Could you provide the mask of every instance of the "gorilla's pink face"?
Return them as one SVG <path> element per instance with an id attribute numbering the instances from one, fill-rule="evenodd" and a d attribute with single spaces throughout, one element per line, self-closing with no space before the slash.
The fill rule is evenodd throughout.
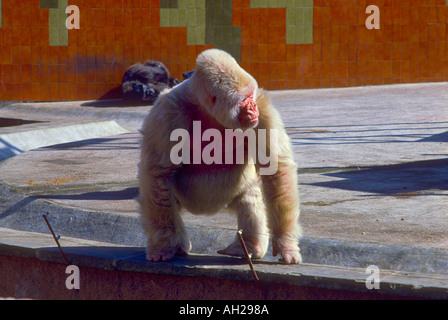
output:
<path id="1" fill-rule="evenodd" d="M 244 100 L 244 101 L 237 106 L 240 108 L 238 119 L 242 128 L 251 128 L 255 127 L 258 123 L 259 112 L 258 107 L 252 95 Z"/>
<path id="2" fill-rule="evenodd" d="M 256 101 L 258 85 L 255 79 L 238 65 L 238 64 L 228 53 L 210 50 L 203 53 L 198 57 L 197 66 L 191 79 L 193 84 L 194 92 L 204 110 L 209 114 L 223 126 L 230 129 L 243 129 L 253 128 L 258 125 L 259 117 L 259 110 Z"/>

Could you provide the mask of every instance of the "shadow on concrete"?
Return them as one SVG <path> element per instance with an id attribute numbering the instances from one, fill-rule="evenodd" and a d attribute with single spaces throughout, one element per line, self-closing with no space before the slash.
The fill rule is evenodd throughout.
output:
<path id="1" fill-rule="evenodd" d="M 310 126 L 290 127 L 286 126 L 285 129 L 294 129 L 300 131 L 301 128 L 303 131 L 307 131 L 318 128 L 319 129 L 331 131 L 330 129 L 335 128 L 360 128 L 356 130 L 342 130 L 339 132 L 378 132 L 385 131 L 408 130 L 421 130 L 421 127 L 416 127 L 414 128 L 410 126 L 422 126 L 435 125 L 447 125 L 448 129 L 448 122 L 444 121 L 440 121 L 438 122 L 407 122 L 385 123 L 359 124 L 330 125 L 320 126 Z M 390 128 L 385 128 L 392 126 L 402 126 L 404 127 Z M 438 129 L 443 128 L 438 126 L 432 129 Z M 370 129 L 374 127 L 377 129 Z M 363 128 L 369 128 L 367 129 L 361 129 Z M 428 128 L 431 129 L 431 127 Z"/>
<path id="2" fill-rule="evenodd" d="M 6 118 L 0 117 L 0 127 L 5 127 L 18 126 L 27 124 L 31 124 L 41 122 L 43 121 L 31 121 L 22 119 L 10 118 Z"/>
<path id="3" fill-rule="evenodd" d="M 358 191 L 375 194 L 397 196 L 416 196 L 421 192 L 433 190 L 448 190 L 448 159 L 438 159 L 433 160 L 410 162 L 399 164 L 381 166 L 353 168 L 354 170 L 328 173 L 322 175 L 342 179 L 336 180 L 309 184 L 309 185 L 355 191 Z M 432 193 L 425 193 L 425 195 L 431 195 Z"/>
<path id="4" fill-rule="evenodd" d="M 151 106 L 151 104 L 146 103 L 142 101 L 140 103 L 135 101 L 131 102 L 120 99 L 111 99 L 103 100 L 99 99 L 101 100 L 95 100 L 82 103 L 81 106 L 86 107 L 106 108 L 115 107 L 134 107 L 145 106 L 143 107 Z"/>
<path id="5" fill-rule="evenodd" d="M 37 151 L 61 150 L 65 149 L 88 150 L 112 150 L 117 149 L 121 150 L 140 149 L 140 144 L 131 137 L 126 137 L 126 133 L 119 136 L 121 137 L 107 138 L 97 138 L 89 139 L 67 143 L 57 144 L 41 148 L 36 150 Z"/>
<path id="6" fill-rule="evenodd" d="M 6 210 L 2 212 L 0 212 L 0 220 L 5 218 L 13 214 L 14 214 L 34 201 L 38 199 L 39 199 L 39 197 L 33 196 L 29 196 L 19 201 L 10 207 Z"/>
<path id="7" fill-rule="evenodd" d="M 17 155 L 18 154 L 23 153 L 23 150 L 20 149 L 11 144 L 0 137 L 0 162 L 13 157 Z"/>
<path id="8" fill-rule="evenodd" d="M 158 262 L 156 263 L 147 261 L 144 247 L 109 246 L 70 246 L 66 247 L 62 246 L 62 249 L 70 261 L 72 260 L 76 260 L 76 256 L 85 256 L 99 258 L 106 258 L 111 260 L 131 262 L 135 263 L 152 265 L 158 266 L 169 265 L 174 266 L 178 265 L 183 267 L 206 266 L 215 266 L 244 265 L 248 265 L 246 258 L 235 257 L 220 255 L 189 254 L 185 256 L 176 256 L 169 262 Z M 282 263 L 274 261 L 252 259 L 253 265 L 281 265 Z M 44 248 L 39 248 L 40 251 L 46 251 L 58 254 L 60 254 L 59 248 L 51 247 Z M 97 263 L 101 263 L 100 259 Z"/>
<path id="9" fill-rule="evenodd" d="M 138 195 L 139 187 L 131 187 L 122 190 L 110 191 L 105 191 L 89 192 L 80 194 L 70 195 L 52 195 L 40 196 L 44 199 L 65 200 L 98 200 L 113 201 L 130 200 L 135 199 Z"/>
<path id="10" fill-rule="evenodd" d="M 448 131 L 443 133 L 433 135 L 429 137 L 424 138 L 418 141 L 421 142 L 448 142 Z"/>
<path id="11" fill-rule="evenodd" d="M 438 130 L 448 128 L 448 126 L 440 126 L 443 125 L 448 125 L 448 122 L 425 122 L 423 123 L 399 123 L 348 125 L 316 126 L 284 127 L 293 140 L 293 145 L 301 145 L 316 144 L 327 145 L 331 144 L 344 145 L 348 144 L 397 143 L 408 143 L 412 140 L 418 142 L 448 142 L 448 132 L 429 136 L 425 133 L 416 133 L 422 131 L 422 126 L 425 126 L 425 130 Z M 308 135 L 311 133 L 318 134 L 315 136 L 308 136 L 304 137 L 303 135 Z M 293 139 L 307 140 L 308 142 L 303 141 L 297 142 Z M 430 125 L 434 125 L 434 127 L 427 127 Z"/>

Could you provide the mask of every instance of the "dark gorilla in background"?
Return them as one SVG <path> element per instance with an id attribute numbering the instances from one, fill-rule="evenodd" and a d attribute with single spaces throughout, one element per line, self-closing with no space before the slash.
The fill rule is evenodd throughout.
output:
<path id="1" fill-rule="evenodd" d="M 149 60 L 143 64 L 137 63 L 129 67 L 126 71 L 122 79 L 122 94 L 123 100 L 137 104 L 153 104 L 164 89 L 171 88 L 180 83 L 178 79 L 171 77 L 169 72 L 165 65 L 161 62 L 153 60 Z"/>

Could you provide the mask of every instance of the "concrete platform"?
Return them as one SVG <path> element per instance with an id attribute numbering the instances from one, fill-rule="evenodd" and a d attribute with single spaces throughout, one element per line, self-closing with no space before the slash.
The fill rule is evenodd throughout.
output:
<path id="1" fill-rule="evenodd" d="M 292 141 L 299 170 L 299 188 L 301 195 L 301 222 L 304 232 L 301 248 L 305 263 L 364 268 L 371 264 L 386 269 L 425 273 L 448 274 L 448 102 L 448 83 L 430 83 L 355 88 L 283 91 L 270 92 L 283 118 Z M 135 197 L 138 191 L 136 178 L 140 139 L 138 129 L 149 107 L 107 107 L 107 102 L 77 102 L 72 103 L 24 104 L 9 105 L 0 109 L 0 117 L 45 121 L 16 127 L 0 128 L 0 134 L 58 127 L 65 130 L 73 123 L 93 123 L 113 121 L 112 127 L 124 131 L 60 144 L 48 143 L 46 147 L 33 148 L 0 163 L 0 227 L 48 234 L 48 229 L 40 215 L 48 210 L 53 228 L 63 236 L 99 241 L 128 246 L 144 246 L 144 239 L 139 224 Z M 187 213 L 184 217 L 193 245 L 193 253 L 214 254 L 232 240 L 236 231 L 236 219 L 226 214 L 209 217 L 197 217 Z"/>
<path id="2" fill-rule="evenodd" d="M 448 275 L 427 274 L 382 270 L 377 275 L 377 288 L 367 288 L 366 283 L 371 283 L 364 268 L 356 268 L 309 264 L 287 265 L 266 261 L 254 261 L 254 265 L 259 281 L 255 281 L 244 259 L 212 255 L 192 254 L 187 257 L 180 257 L 169 263 L 151 263 L 146 261 L 144 248 L 138 247 L 121 246 L 108 243 L 63 237 L 60 242 L 68 262 L 64 260 L 55 243 L 50 235 L 0 228 L 0 270 L 2 277 L 0 284 L 0 296 L 31 299 L 85 299 L 96 300 L 113 299 L 166 300 L 171 301 L 166 311 L 167 315 L 178 314 L 180 306 L 172 300 L 229 300 L 231 304 L 237 304 L 236 300 L 254 300 L 254 304 L 266 305 L 267 301 L 255 302 L 255 300 L 320 300 L 427 299 L 448 299 Z M 295 301 L 275 308 L 275 304 L 267 304 L 270 315 L 289 314 L 298 308 Z M 73 271 L 66 272 L 69 263 L 79 268 L 79 289 L 67 289 L 66 282 Z M 161 307 L 158 302 L 154 307 Z M 145 301 L 145 309 L 149 305 Z"/>

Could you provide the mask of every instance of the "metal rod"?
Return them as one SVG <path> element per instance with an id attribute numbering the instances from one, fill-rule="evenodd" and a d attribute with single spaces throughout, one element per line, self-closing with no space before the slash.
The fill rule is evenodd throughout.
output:
<path id="1" fill-rule="evenodd" d="M 240 241 L 250 268 L 255 280 L 258 281 L 259 281 L 259 279 L 255 270 L 254 269 L 251 259 L 251 255 L 248 251 L 243 238 L 242 236 L 243 230 L 241 229 L 239 230 L 238 230 L 237 234 Z"/>
<path id="2" fill-rule="evenodd" d="M 55 241 L 56 242 L 59 249 L 65 261 L 69 264 L 70 264 L 70 262 L 63 251 L 61 246 L 58 240 L 59 240 L 59 236 L 56 236 L 47 218 L 48 214 L 49 213 L 45 213 L 42 215 Z"/>

